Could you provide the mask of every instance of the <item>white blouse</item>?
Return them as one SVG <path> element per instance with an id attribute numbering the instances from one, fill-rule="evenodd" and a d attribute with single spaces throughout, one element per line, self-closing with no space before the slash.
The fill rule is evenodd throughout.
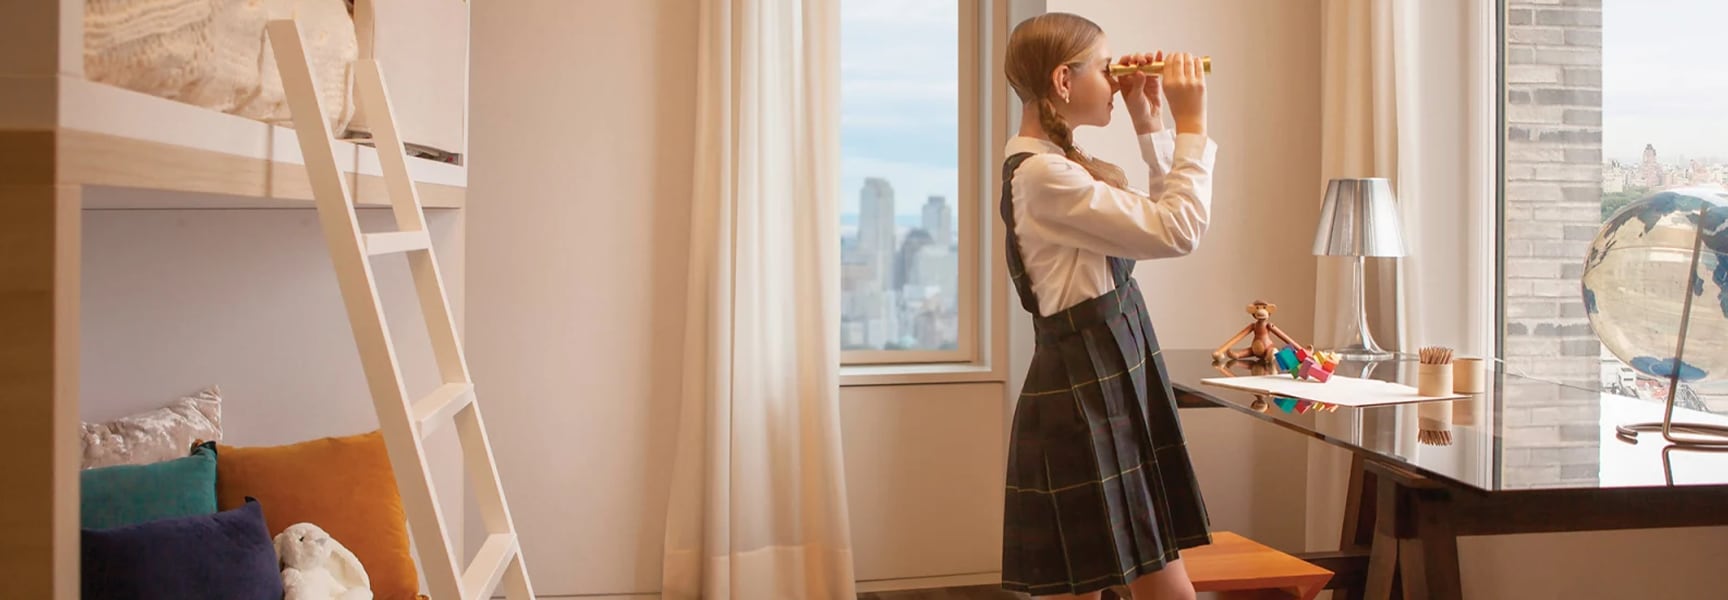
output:
<path id="1" fill-rule="evenodd" d="M 1182 256 L 1194 250 L 1209 223 L 1212 173 L 1217 144 L 1201 134 L 1177 134 L 1168 129 L 1138 137 L 1142 157 L 1150 171 L 1149 192 L 1123 191 L 1093 178 L 1081 165 L 1065 157 L 1059 147 L 1050 141 L 1017 135 L 1007 143 L 1005 157 L 1024 152 L 1035 152 L 1013 173 L 1011 198 L 1022 257 L 1042 315 L 1050 315 L 1114 289 L 1107 258 L 1111 256 L 1140 260 Z"/>

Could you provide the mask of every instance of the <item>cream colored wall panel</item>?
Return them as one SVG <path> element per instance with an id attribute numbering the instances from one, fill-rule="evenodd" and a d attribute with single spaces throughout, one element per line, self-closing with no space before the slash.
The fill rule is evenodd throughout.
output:
<path id="1" fill-rule="evenodd" d="M 469 224 L 470 362 L 483 398 L 502 477 L 538 595 L 657 593 L 665 507 L 677 417 L 695 109 L 694 73 L 686 68 L 655 68 L 695 61 L 697 4 L 694 0 L 612 1 L 534 0 L 474 3 L 474 73 Z"/>
<path id="2" fill-rule="evenodd" d="M 857 578 L 863 581 L 995 572 L 1000 570 L 1005 452 L 1001 383 L 846 388 L 842 393 L 842 430 Z"/>

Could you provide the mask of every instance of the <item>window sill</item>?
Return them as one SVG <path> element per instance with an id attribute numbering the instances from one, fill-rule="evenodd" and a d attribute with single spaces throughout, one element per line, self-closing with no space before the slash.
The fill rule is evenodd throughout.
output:
<path id="1" fill-rule="evenodd" d="M 884 364 L 880 365 L 845 365 L 840 368 L 840 387 L 855 387 L 905 385 L 917 385 L 1006 382 L 1006 374 L 988 366 L 972 364 Z"/>

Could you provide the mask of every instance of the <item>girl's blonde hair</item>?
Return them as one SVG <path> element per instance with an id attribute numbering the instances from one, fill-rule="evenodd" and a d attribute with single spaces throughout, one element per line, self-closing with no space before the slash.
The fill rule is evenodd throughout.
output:
<path id="1" fill-rule="evenodd" d="M 1056 68 L 1065 65 L 1077 71 L 1091 60 L 1090 54 L 1104 34 L 1099 26 L 1086 18 L 1067 13 L 1047 13 L 1029 19 L 1016 26 L 1009 38 L 1005 55 L 1006 78 L 1022 103 L 1037 103 L 1040 124 L 1047 135 L 1063 150 L 1066 157 L 1081 165 L 1096 179 L 1118 188 L 1126 188 L 1125 174 L 1121 168 L 1106 161 L 1089 156 L 1074 145 L 1070 126 L 1057 110 L 1052 98 L 1055 94 L 1051 75 Z"/>

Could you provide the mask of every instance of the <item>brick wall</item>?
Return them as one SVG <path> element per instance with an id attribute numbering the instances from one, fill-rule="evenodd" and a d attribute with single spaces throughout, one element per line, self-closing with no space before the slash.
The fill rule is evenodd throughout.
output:
<path id="1" fill-rule="evenodd" d="M 1505 357 L 1511 372 L 1589 387 L 1600 381 L 1600 346 L 1589 326 L 1580 296 L 1579 282 L 1588 245 L 1601 223 L 1602 179 L 1602 0 L 1508 0 L 1506 17 L 1505 272 Z M 1525 390 L 1511 393 L 1502 417 L 1509 439 L 1503 459 L 1505 485 L 1512 487 L 1539 487 L 1571 482 L 1591 482 L 1597 479 L 1599 410 L 1594 393 L 1550 388 L 1541 391 Z"/>

